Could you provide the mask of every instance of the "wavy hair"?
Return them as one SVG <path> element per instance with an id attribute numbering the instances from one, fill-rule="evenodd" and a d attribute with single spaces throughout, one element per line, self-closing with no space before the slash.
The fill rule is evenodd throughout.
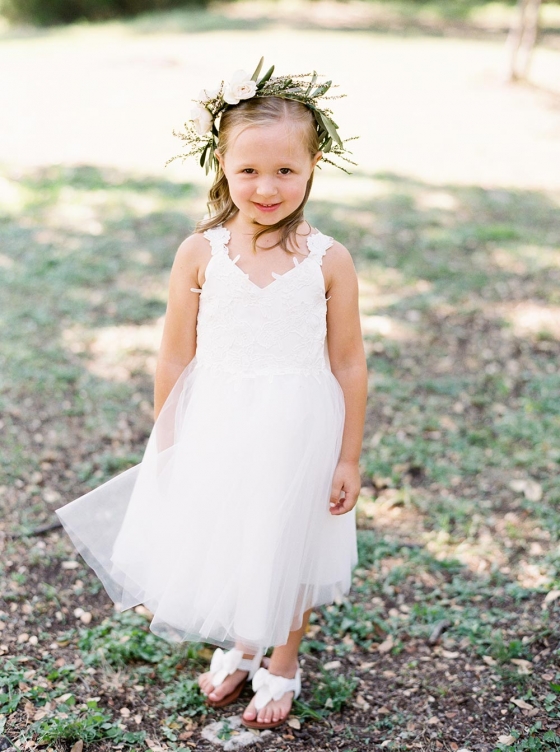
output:
<path id="1" fill-rule="evenodd" d="M 237 105 L 228 107 L 222 114 L 219 131 L 218 151 L 225 157 L 232 131 L 239 126 L 261 125 L 286 120 L 301 126 L 305 145 L 312 158 L 319 150 L 319 138 L 317 124 L 312 111 L 300 102 L 272 96 L 268 97 L 255 97 L 241 102 Z M 225 223 L 239 212 L 232 200 L 226 176 L 220 164 L 209 192 L 207 205 L 209 216 L 196 224 L 195 232 L 201 232 Z M 252 244 L 253 252 L 257 252 L 257 240 L 269 232 L 280 231 L 279 246 L 291 254 L 289 243 L 296 247 L 295 238 L 297 228 L 303 220 L 304 209 L 310 194 L 313 181 L 314 170 L 308 181 L 302 202 L 292 213 L 272 225 L 263 226 L 254 233 Z"/>

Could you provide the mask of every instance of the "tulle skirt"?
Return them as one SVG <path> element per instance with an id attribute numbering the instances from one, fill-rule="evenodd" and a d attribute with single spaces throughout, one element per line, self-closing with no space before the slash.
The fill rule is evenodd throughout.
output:
<path id="1" fill-rule="evenodd" d="M 338 600 L 350 589 L 351 571 L 357 562 L 354 512 L 334 517 L 329 511 L 331 485 L 340 450 L 345 409 L 342 389 L 332 372 L 232 376 L 201 365 L 195 356 L 179 377 L 154 425 L 141 462 L 56 511 L 60 520 L 81 555 L 95 571 L 120 611 L 143 603 L 152 613 L 151 631 L 170 641 L 203 641 L 229 648 L 239 642 L 251 650 L 285 644 L 290 630 L 300 627 L 304 610 Z"/>

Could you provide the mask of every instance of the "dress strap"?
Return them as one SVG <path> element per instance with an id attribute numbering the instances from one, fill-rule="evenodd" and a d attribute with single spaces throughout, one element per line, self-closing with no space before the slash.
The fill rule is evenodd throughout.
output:
<path id="1" fill-rule="evenodd" d="M 311 235 L 309 235 L 307 239 L 307 246 L 309 250 L 309 257 L 314 257 L 321 266 L 322 264 L 322 258 L 326 252 L 332 245 L 334 241 L 332 237 L 325 235 L 319 231 Z"/>
<path id="2" fill-rule="evenodd" d="M 211 255 L 215 255 L 221 253 L 228 255 L 227 245 L 230 239 L 230 234 L 229 230 L 221 225 L 204 231 L 203 235 L 209 242 L 211 246 Z"/>

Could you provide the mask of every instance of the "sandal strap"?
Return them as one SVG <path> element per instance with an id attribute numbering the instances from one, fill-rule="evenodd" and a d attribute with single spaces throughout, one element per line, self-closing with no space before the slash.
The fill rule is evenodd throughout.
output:
<path id="1" fill-rule="evenodd" d="M 262 651 L 258 651 L 252 659 L 243 659 L 243 651 L 235 648 L 225 652 L 221 648 L 217 648 L 214 652 L 211 660 L 210 671 L 213 674 L 212 679 L 212 683 L 215 688 L 220 686 L 228 675 L 233 674 L 236 670 L 240 670 L 249 672 L 249 679 L 252 679 L 261 663 L 263 654 Z"/>
<path id="2" fill-rule="evenodd" d="M 263 651 L 259 650 L 253 657 L 252 659 L 248 659 L 242 658 L 237 669 L 249 672 L 248 680 L 252 680 L 261 664 L 263 656 Z"/>
<path id="3" fill-rule="evenodd" d="M 259 668 L 252 680 L 252 688 L 256 692 L 254 700 L 257 712 L 272 700 L 280 700 L 285 693 L 290 691 L 294 691 L 294 699 L 298 697 L 301 691 L 301 672 L 299 666 L 293 679 L 272 674 L 265 668 Z"/>

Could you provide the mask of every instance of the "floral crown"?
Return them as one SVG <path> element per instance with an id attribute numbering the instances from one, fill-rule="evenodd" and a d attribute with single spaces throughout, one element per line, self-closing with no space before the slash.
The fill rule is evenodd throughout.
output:
<path id="1" fill-rule="evenodd" d="M 185 124 L 185 132 L 172 132 L 183 141 L 188 151 L 170 158 L 166 165 L 178 158 L 185 159 L 192 156 L 198 157 L 200 165 L 205 168 L 206 174 L 212 169 L 218 169 L 218 161 L 215 154 L 218 144 L 218 121 L 225 110 L 251 98 L 276 97 L 300 102 L 310 109 L 314 115 L 319 141 L 319 150 L 351 164 L 357 164 L 344 155 L 352 153 L 345 146 L 338 132 L 338 126 L 332 118 L 332 113 L 330 109 L 318 105 L 319 100 L 341 98 L 325 95 L 332 86 L 332 81 L 317 83 L 318 73 L 289 76 L 272 76 L 274 66 L 270 67 L 267 72 L 260 76 L 264 58 L 261 59 L 252 77 L 242 70 L 236 72 L 229 83 L 222 82 L 218 89 L 203 89 L 199 94 L 196 107 L 191 110 L 191 120 Z M 343 166 L 323 156 L 323 160 L 347 172 Z"/>

